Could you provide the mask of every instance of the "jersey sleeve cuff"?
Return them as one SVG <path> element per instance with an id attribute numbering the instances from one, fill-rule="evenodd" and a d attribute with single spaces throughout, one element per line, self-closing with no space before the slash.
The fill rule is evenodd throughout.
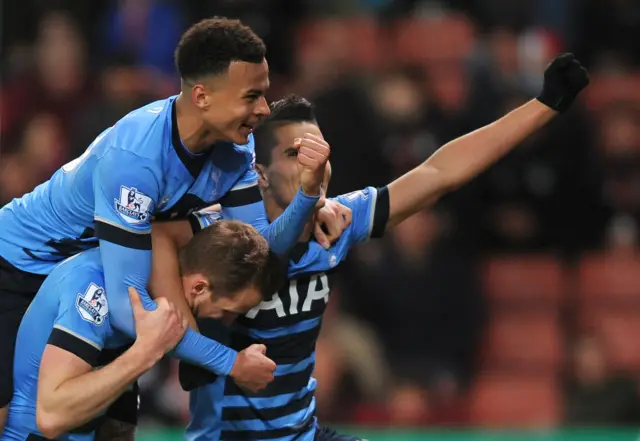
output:
<path id="1" fill-rule="evenodd" d="M 100 219 L 96 218 L 94 221 L 95 225 L 95 234 L 98 239 L 107 241 L 124 247 L 145 250 L 151 250 L 152 246 L 151 231 L 135 232 L 116 225 L 104 219 Z"/>
<path id="2" fill-rule="evenodd" d="M 390 211 L 390 204 L 388 188 L 384 187 L 377 188 L 376 196 L 373 200 L 373 205 L 371 211 L 371 221 L 370 226 L 372 224 L 370 236 L 372 238 L 378 238 L 383 237 L 389 217 Z"/>
<path id="3" fill-rule="evenodd" d="M 97 366 L 98 358 L 101 352 L 102 348 L 93 342 L 66 328 L 56 325 L 50 335 L 47 344 L 49 344 L 60 348 L 77 356 L 82 359 L 93 367 Z"/>

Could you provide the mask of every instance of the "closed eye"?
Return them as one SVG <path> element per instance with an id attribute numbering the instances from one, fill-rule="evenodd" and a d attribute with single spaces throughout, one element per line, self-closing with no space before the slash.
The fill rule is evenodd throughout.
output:
<path id="1" fill-rule="evenodd" d="M 284 151 L 285 156 L 290 157 L 297 157 L 298 155 L 298 150 L 292 147 L 288 148 Z"/>

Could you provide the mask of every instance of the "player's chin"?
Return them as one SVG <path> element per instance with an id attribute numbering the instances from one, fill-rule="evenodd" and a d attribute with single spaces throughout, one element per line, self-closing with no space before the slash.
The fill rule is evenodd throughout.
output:
<path id="1" fill-rule="evenodd" d="M 253 134 L 253 128 L 245 125 L 241 125 L 236 131 L 232 139 L 235 144 L 247 144 L 249 141 L 249 137 L 252 132 Z"/>

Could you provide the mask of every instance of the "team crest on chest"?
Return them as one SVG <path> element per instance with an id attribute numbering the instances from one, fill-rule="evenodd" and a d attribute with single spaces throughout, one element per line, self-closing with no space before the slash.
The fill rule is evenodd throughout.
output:
<path id="1" fill-rule="evenodd" d="M 115 207 L 122 219 L 131 224 L 137 224 L 146 222 L 149 218 L 149 210 L 152 202 L 151 198 L 139 191 L 134 187 L 121 186 L 120 191 L 120 199 L 115 199 Z"/>
<path id="2" fill-rule="evenodd" d="M 79 293 L 77 296 L 76 307 L 81 317 L 85 320 L 99 326 L 103 324 L 108 314 L 108 305 L 106 296 L 103 288 L 93 283 L 91 283 L 84 294 Z"/>

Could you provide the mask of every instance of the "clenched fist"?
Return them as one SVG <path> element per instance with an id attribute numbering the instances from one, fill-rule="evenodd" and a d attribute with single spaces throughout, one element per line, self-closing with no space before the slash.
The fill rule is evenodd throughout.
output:
<path id="1" fill-rule="evenodd" d="M 232 369 L 230 375 L 238 385 L 253 392 L 256 392 L 265 388 L 274 378 L 274 373 L 277 365 L 270 359 L 266 357 L 266 346 L 259 344 L 254 344 L 238 353 L 236 360 Z"/>
<path id="2" fill-rule="evenodd" d="M 564 112 L 569 108 L 577 96 L 589 83 L 589 76 L 587 71 L 571 53 L 565 53 L 556 57 L 547 67 L 544 74 L 544 85 L 540 95 L 536 98 L 542 103 L 559 112 Z"/>
<path id="3" fill-rule="evenodd" d="M 321 186 L 323 182 L 325 173 L 325 167 L 329 158 L 330 150 L 329 144 L 319 136 L 307 133 L 303 138 L 299 138 L 294 141 L 294 147 L 299 150 L 297 159 L 302 169 L 300 176 L 300 182 L 303 192 L 309 196 L 321 196 Z"/>

